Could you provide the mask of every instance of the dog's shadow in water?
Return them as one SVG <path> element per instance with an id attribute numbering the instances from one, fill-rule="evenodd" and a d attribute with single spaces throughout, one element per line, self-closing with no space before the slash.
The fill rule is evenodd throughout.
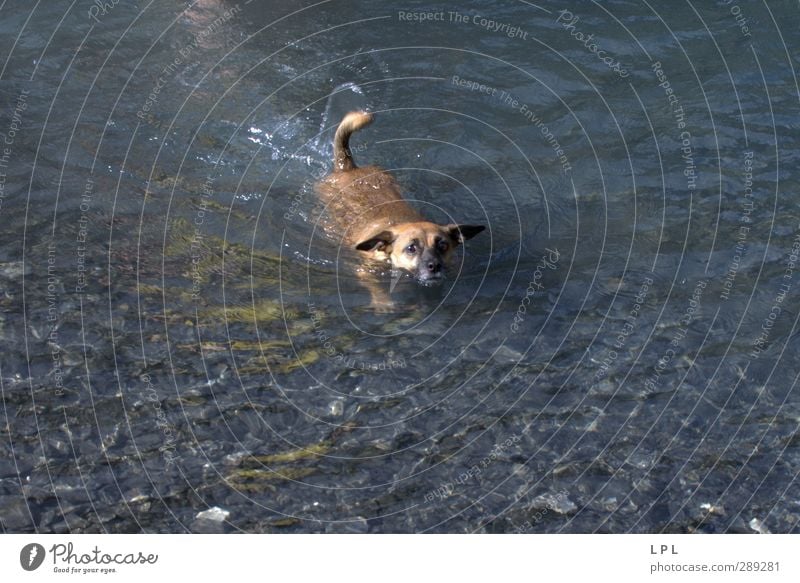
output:
<path id="1" fill-rule="evenodd" d="M 447 280 L 436 286 L 420 286 L 412 277 L 403 276 L 398 282 L 388 275 L 381 278 L 379 284 L 387 290 L 390 301 L 382 306 L 370 302 L 370 295 L 362 290 L 354 289 L 350 298 L 352 303 L 347 309 L 349 317 L 355 325 L 366 332 L 380 335 L 401 333 L 412 328 L 425 328 L 429 325 L 440 326 L 444 319 L 448 319 L 448 304 L 447 300 L 455 282 Z"/>

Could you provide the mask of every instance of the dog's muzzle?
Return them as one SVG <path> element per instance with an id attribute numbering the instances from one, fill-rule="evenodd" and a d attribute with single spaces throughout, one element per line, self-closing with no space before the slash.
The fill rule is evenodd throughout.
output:
<path id="1" fill-rule="evenodd" d="M 417 271 L 417 278 L 419 282 L 426 284 L 436 283 L 442 279 L 444 275 L 444 267 L 441 258 L 436 256 L 433 254 L 426 254 L 421 258 L 419 267 Z"/>

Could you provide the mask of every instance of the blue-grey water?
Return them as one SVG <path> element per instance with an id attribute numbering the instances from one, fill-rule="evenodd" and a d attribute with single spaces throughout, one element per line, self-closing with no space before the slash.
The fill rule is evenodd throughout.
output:
<path id="1" fill-rule="evenodd" d="M 796 2 L 610 0 L 602 2 L 251 1 L 27 2 L 0 1 L 0 526 L 3 532 L 797 532 L 800 527 L 800 366 L 799 55 L 800 8 Z M 415 206 L 434 220 L 487 225 L 487 230 L 467 243 L 442 287 L 425 289 L 404 278 L 393 291 L 394 309 L 376 313 L 355 274 L 357 257 L 323 230 L 312 184 L 331 169 L 331 134 L 342 114 L 356 107 L 376 112 L 376 122 L 352 139 L 356 161 L 390 168 Z"/>

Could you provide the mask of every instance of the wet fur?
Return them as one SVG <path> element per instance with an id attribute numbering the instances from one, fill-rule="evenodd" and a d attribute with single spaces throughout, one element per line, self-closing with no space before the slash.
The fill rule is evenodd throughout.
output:
<path id="1" fill-rule="evenodd" d="M 317 184 L 317 190 L 326 210 L 340 229 L 344 229 L 344 243 L 361 252 L 364 259 L 385 263 L 390 262 L 393 268 L 405 270 L 425 284 L 440 280 L 457 246 L 483 230 L 484 226 L 439 225 L 426 220 L 404 200 L 399 186 L 391 175 L 377 166 L 356 167 L 349 148 L 349 139 L 352 133 L 372 122 L 372 115 L 364 112 L 351 112 L 341 121 L 334 138 L 334 171 Z M 410 253 L 409 249 L 416 249 L 416 253 Z M 377 300 L 373 292 L 373 303 Z"/>

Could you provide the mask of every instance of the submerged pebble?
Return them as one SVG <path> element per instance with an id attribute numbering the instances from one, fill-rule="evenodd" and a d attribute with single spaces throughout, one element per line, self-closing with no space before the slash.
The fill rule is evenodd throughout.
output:
<path id="1" fill-rule="evenodd" d="M 207 510 L 201 512 L 197 514 L 196 519 L 201 520 L 207 520 L 217 522 L 221 522 L 225 520 L 230 516 L 230 512 L 215 506 Z"/>
<path id="2" fill-rule="evenodd" d="M 577 506 L 563 493 L 546 493 L 535 498 L 532 504 L 532 508 L 539 510 L 544 509 L 552 510 L 560 514 L 567 514 L 577 510 Z"/>
<path id="3" fill-rule="evenodd" d="M 328 407 L 330 416 L 342 416 L 344 409 L 343 400 L 333 400 Z"/>

